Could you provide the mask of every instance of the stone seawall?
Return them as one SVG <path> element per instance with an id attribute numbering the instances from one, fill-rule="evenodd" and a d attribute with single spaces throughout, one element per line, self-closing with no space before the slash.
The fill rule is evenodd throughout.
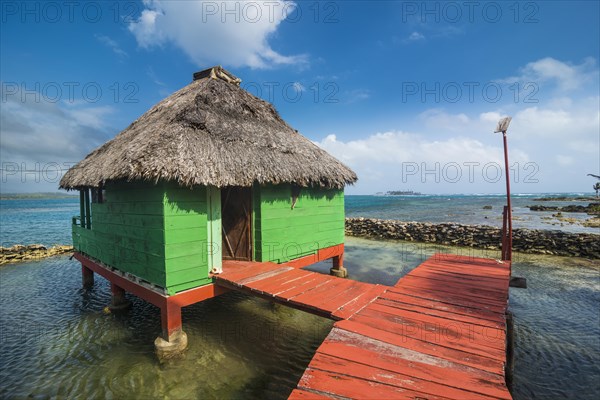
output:
<path id="1" fill-rule="evenodd" d="M 73 246 L 59 245 L 52 247 L 48 247 L 38 244 L 33 244 L 31 245 L 16 245 L 9 247 L 0 247 L 0 265 L 10 263 L 35 260 L 54 256 L 71 252 L 73 251 Z"/>
<path id="2" fill-rule="evenodd" d="M 453 223 L 442 223 L 438 224 L 414 222 L 407 222 L 366 218 L 346 218 L 346 234 L 350 236 L 390 239 L 471 247 L 489 250 L 500 250 L 501 238 L 501 229 L 492 226 L 476 225 L 468 225 Z M 600 258 L 600 235 L 585 233 L 569 233 L 557 230 L 544 230 L 514 229 L 513 234 L 513 251 L 528 253 L 583 257 L 596 259 Z"/>

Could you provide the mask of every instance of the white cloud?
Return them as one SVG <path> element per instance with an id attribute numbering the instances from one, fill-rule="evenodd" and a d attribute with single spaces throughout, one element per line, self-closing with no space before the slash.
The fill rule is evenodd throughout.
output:
<path id="1" fill-rule="evenodd" d="M 498 120 L 508 114 L 514 116 L 509 131 L 509 158 L 514 192 L 526 193 L 588 190 L 585 174 L 597 168 L 600 155 L 600 97 L 574 98 L 563 98 L 522 109 L 511 106 L 507 109 L 488 110 L 472 115 L 468 113 L 451 113 L 441 109 L 431 109 L 419 114 L 411 121 L 406 121 L 407 126 L 417 126 L 416 132 L 411 133 L 401 130 L 392 130 L 381 133 L 368 133 L 359 138 L 346 141 L 335 135 L 328 135 L 317 143 L 356 171 L 359 177 L 357 186 L 349 189 L 351 193 L 370 193 L 400 188 L 412 189 L 430 193 L 447 193 L 502 192 L 501 182 L 485 175 L 484 166 L 490 162 L 503 171 L 504 166 L 501 134 L 492 133 Z M 457 164 L 463 177 L 457 182 L 450 182 L 444 174 L 444 167 L 448 167 L 449 174 L 455 172 Z M 474 165 L 474 181 L 468 180 L 469 164 Z M 416 173 L 407 175 L 406 166 L 416 169 Z M 488 172 L 493 175 L 497 168 L 492 168 Z M 437 174 L 439 182 L 435 180 Z"/>
<path id="2" fill-rule="evenodd" d="M 410 41 L 417 41 L 424 40 L 425 38 L 425 37 L 422 33 L 415 31 L 408 36 L 407 40 Z"/>
<path id="3" fill-rule="evenodd" d="M 106 124 L 106 118 L 116 111 L 110 106 L 91 106 L 77 102 L 64 104 L 49 102 L 43 98 L 21 97 L 20 93 L 8 95 L 0 110 L 1 141 L 0 152 L 3 169 L 11 169 L 13 173 L 3 173 L 2 192 L 18 191 L 57 191 L 60 177 L 57 170 L 64 173 L 69 166 L 80 160 L 94 148 L 108 140 L 114 133 Z M 25 170 L 34 170 L 43 171 L 48 168 L 49 173 L 18 173 L 14 172 L 15 166 L 18 171 Z"/>
<path id="4" fill-rule="evenodd" d="M 298 92 L 304 92 L 306 90 L 305 86 L 304 86 L 299 82 L 294 82 L 292 86 L 293 86 L 297 93 Z"/>
<path id="5" fill-rule="evenodd" d="M 96 39 L 103 44 L 110 48 L 114 53 L 123 58 L 128 57 L 128 54 L 122 49 L 118 43 L 109 37 L 104 35 L 95 35 Z"/>
<path id="6" fill-rule="evenodd" d="M 462 131 L 470 121 L 469 117 L 463 113 L 455 114 L 450 114 L 441 109 L 429 109 L 419 114 L 418 118 L 423 121 L 428 128 L 449 130 L 452 131 Z"/>
<path id="7" fill-rule="evenodd" d="M 499 81 L 511 84 L 516 82 L 527 83 L 533 83 L 539 85 L 550 83 L 556 85 L 559 90 L 564 91 L 569 91 L 580 88 L 587 83 L 597 79 L 598 75 L 598 69 L 594 58 L 587 58 L 580 64 L 573 64 L 560 61 L 550 57 L 546 57 L 536 61 L 528 63 L 524 67 L 520 69 L 520 75 L 507 78 Z"/>
<path id="8" fill-rule="evenodd" d="M 538 137 L 548 140 L 557 139 L 565 143 L 578 140 L 587 139 L 593 141 L 597 141 L 600 130 L 600 97 L 586 98 L 569 102 L 569 106 L 561 107 L 544 106 L 528 107 L 515 113 L 511 127 L 516 136 L 527 138 Z M 562 103 L 566 105 L 567 101 Z"/>
<path id="9" fill-rule="evenodd" d="M 135 36 L 139 45 L 145 49 L 172 43 L 184 51 L 198 66 L 204 67 L 217 63 L 235 67 L 246 66 L 253 68 L 265 68 L 275 65 L 302 65 L 307 63 L 306 55 L 285 56 L 272 49 L 268 41 L 276 32 L 280 23 L 295 9 L 295 3 L 286 0 L 270 1 L 247 1 L 225 2 L 203 1 L 176 1 L 144 0 L 145 7 L 138 20 L 130 23 L 129 29 Z"/>
<path id="10" fill-rule="evenodd" d="M 430 192 L 444 193 L 455 192 L 501 191 L 501 186 L 494 179 L 488 179 L 490 174 L 494 178 L 503 165 L 503 151 L 501 147 L 487 145 L 478 140 L 466 137 L 455 137 L 443 140 L 430 139 L 426 135 L 397 131 L 390 131 L 370 135 L 362 139 L 342 141 L 334 133 L 315 143 L 344 162 L 358 174 L 359 182 L 354 190 L 365 194 L 397 188 L 408 188 Z M 521 150 L 514 148 L 511 154 L 513 162 L 527 163 L 530 157 Z"/>

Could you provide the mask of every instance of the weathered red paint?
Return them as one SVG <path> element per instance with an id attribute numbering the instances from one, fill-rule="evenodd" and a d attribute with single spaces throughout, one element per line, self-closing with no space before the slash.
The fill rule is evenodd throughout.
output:
<path id="1" fill-rule="evenodd" d="M 338 245 L 332 246 L 320 249 L 314 254 L 302 257 L 289 261 L 283 264 L 291 266 L 295 268 L 302 268 L 328 259 L 333 258 L 334 265 L 342 266 L 343 255 L 344 251 L 344 244 L 340 244 Z"/>
<path id="2" fill-rule="evenodd" d="M 163 338 L 167 341 L 172 334 L 181 329 L 182 325 L 181 316 L 181 308 L 219 295 L 227 292 L 227 289 L 211 284 L 200 287 L 187 290 L 171 296 L 166 295 L 142 285 L 123 276 L 100 264 L 80 253 L 76 252 L 73 256 L 82 263 L 82 272 L 84 275 L 84 282 L 86 274 L 97 272 L 111 283 L 111 290 L 114 298 L 121 295 L 124 299 L 124 293 L 128 292 L 160 308 L 161 310 L 162 332 Z"/>

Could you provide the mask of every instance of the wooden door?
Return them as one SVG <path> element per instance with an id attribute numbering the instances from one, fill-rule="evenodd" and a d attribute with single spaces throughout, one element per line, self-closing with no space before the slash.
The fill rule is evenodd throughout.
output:
<path id="1" fill-rule="evenodd" d="M 227 187 L 222 189 L 221 196 L 222 239 L 223 259 L 242 260 L 250 261 L 252 257 L 251 224 L 251 211 L 252 201 L 251 188 L 237 187 Z"/>

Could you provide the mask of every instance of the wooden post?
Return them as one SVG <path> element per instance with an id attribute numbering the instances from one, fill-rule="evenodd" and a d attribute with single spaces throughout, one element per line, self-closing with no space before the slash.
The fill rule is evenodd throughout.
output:
<path id="1" fill-rule="evenodd" d="M 119 311 L 127 309 L 131 306 L 131 303 L 126 299 L 125 295 L 125 291 L 123 288 L 112 282 L 111 283 L 111 291 L 112 295 L 111 304 L 109 308 L 112 312 Z"/>
<path id="2" fill-rule="evenodd" d="M 84 288 L 91 288 L 94 284 L 94 274 L 92 270 L 83 265 L 82 266 L 82 284 Z"/>
<path id="3" fill-rule="evenodd" d="M 80 226 L 84 227 L 85 223 L 85 198 L 83 189 L 79 191 L 80 193 Z"/>
<path id="4" fill-rule="evenodd" d="M 84 193 L 85 209 L 85 226 L 87 229 L 91 229 L 91 222 L 90 201 L 90 194 L 89 189 L 85 189 Z"/>
<path id="5" fill-rule="evenodd" d="M 181 307 L 174 302 L 167 300 L 161 309 L 162 336 L 164 340 L 169 341 L 177 332 L 182 330 Z"/>
<path id="6" fill-rule="evenodd" d="M 330 274 L 337 277 L 346 278 L 348 275 L 347 270 L 344 268 L 343 263 L 343 251 L 342 253 L 333 257 L 333 265 L 331 269 L 330 270 Z"/>
<path id="7" fill-rule="evenodd" d="M 157 357 L 161 363 L 167 360 L 180 356 L 186 348 L 188 343 L 187 336 L 182 328 L 181 309 L 181 305 L 174 299 L 166 299 L 161 308 L 162 335 L 156 338 L 154 343 Z"/>

